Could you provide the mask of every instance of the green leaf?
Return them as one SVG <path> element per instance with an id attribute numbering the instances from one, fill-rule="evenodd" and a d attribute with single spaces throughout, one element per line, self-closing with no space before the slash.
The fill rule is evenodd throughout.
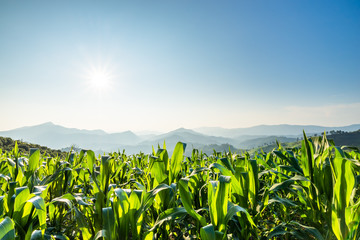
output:
<path id="1" fill-rule="evenodd" d="M 235 173 L 235 171 L 229 159 L 230 158 L 225 157 L 227 158 L 221 158 L 220 160 L 228 170 L 230 170 L 234 175 Z"/>
<path id="2" fill-rule="evenodd" d="M 171 221 L 181 218 L 188 214 L 187 210 L 183 207 L 178 207 L 174 208 L 168 209 L 161 213 L 157 219 L 154 225 L 149 231 L 154 231 L 157 227 L 161 226 L 164 222 Z"/>
<path id="3" fill-rule="evenodd" d="M 5 204 L 4 200 L 5 196 L 0 196 L 0 216 L 3 216 L 4 210 L 4 204 Z"/>
<path id="4" fill-rule="evenodd" d="M 219 231 L 224 232 L 226 228 L 225 216 L 226 216 L 228 206 L 228 202 L 229 190 L 231 178 L 230 176 L 220 176 L 219 179 L 219 185 L 217 189 L 216 190 L 215 196 L 216 206 L 216 213 L 218 220 L 217 224 L 215 226 Z"/>
<path id="5" fill-rule="evenodd" d="M 30 149 L 29 162 L 29 169 L 31 173 L 34 173 L 38 167 L 40 162 L 40 150 L 36 148 L 32 148 Z"/>
<path id="6" fill-rule="evenodd" d="M 355 177 L 352 168 L 352 162 L 344 158 L 343 159 L 344 154 L 341 149 L 335 147 L 335 158 L 333 161 L 333 166 L 332 171 L 335 179 L 335 183 L 333 195 L 332 214 L 331 216 L 332 220 L 332 228 L 334 233 L 338 239 L 347 239 L 350 230 L 346 223 L 346 209 L 352 201 L 351 197 L 353 189 L 355 185 Z"/>
<path id="7" fill-rule="evenodd" d="M 274 228 L 269 234 L 267 238 L 268 239 L 274 239 L 272 238 L 280 235 L 284 235 L 288 233 L 289 233 L 289 232 L 285 230 L 283 225 L 284 225 L 283 223 L 279 225 Z"/>
<path id="8" fill-rule="evenodd" d="M 256 208 L 258 195 L 259 184 L 258 177 L 258 168 L 257 161 L 255 160 L 248 160 L 248 165 L 249 181 L 248 186 L 249 184 L 249 199 L 251 204 L 254 210 Z"/>
<path id="9" fill-rule="evenodd" d="M 167 180 L 168 175 L 166 171 L 166 165 L 168 161 L 168 155 L 166 150 L 164 149 L 159 149 L 157 153 L 157 157 L 151 156 L 150 157 L 150 168 L 151 176 L 156 179 L 156 180 L 158 184 L 162 183 L 166 178 Z"/>
<path id="10" fill-rule="evenodd" d="M 308 235 L 315 237 L 316 240 L 322 240 L 324 239 L 320 232 L 315 228 L 313 227 L 303 225 L 295 221 L 291 221 L 290 224 L 296 225 L 300 227 L 301 231 L 305 232 Z"/>
<path id="11" fill-rule="evenodd" d="M 290 200 L 285 198 L 281 198 L 277 195 L 275 193 L 275 196 L 271 197 L 272 198 L 268 201 L 268 205 L 270 205 L 274 203 L 278 203 L 287 207 L 292 206 L 297 206 L 294 202 Z"/>
<path id="12" fill-rule="evenodd" d="M 14 156 L 17 158 L 19 157 L 19 153 L 17 140 L 16 142 L 15 140 L 15 145 L 13 151 Z"/>
<path id="13" fill-rule="evenodd" d="M 38 217 L 41 230 L 46 228 L 46 208 L 44 199 L 39 196 L 35 196 L 27 201 L 27 202 L 32 203 L 36 210 Z"/>
<path id="14" fill-rule="evenodd" d="M 15 195 L 14 212 L 13 219 L 17 222 L 21 222 L 22 220 L 26 223 L 27 219 L 22 219 L 22 215 L 23 207 L 28 199 L 31 197 L 30 192 L 28 187 L 21 187 L 15 189 L 16 193 Z"/>
<path id="15" fill-rule="evenodd" d="M 289 187 L 296 181 L 310 182 L 309 181 L 308 179 L 304 177 L 299 175 L 295 175 L 295 176 L 291 178 L 279 183 L 273 184 L 269 190 L 269 191 L 273 191 L 276 192 L 282 190 L 289 190 Z"/>
<path id="16" fill-rule="evenodd" d="M 103 156 L 101 157 L 100 174 L 100 184 L 101 190 L 104 194 L 106 196 L 108 192 L 108 188 L 110 180 L 111 168 L 111 161 L 112 163 L 110 156 Z"/>
<path id="17" fill-rule="evenodd" d="M 219 170 L 220 171 L 222 175 L 229 176 L 231 177 L 231 183 L 232 191 L 238 195 L 246 198 L 247 196 L 246 191 L 247 193 L 247 189 L 244 189 L 245 186 L 241 185 L 241 184 L 238 178 L 235 177 L 235 176 L 230 170 L 218 163 L 212 163 L 209 167 L 210 169 L 214 169 L 215 168 Z M 248 183 L 247 186 L 248 188 Z"/>
<path id="18" fill-rule="evenodd" d="M 225 233 L 226 231 L 226 222 L 225 217 L 227 212 L 229 196 L 229 190 L 231 178 L 230 176 L 223 176 L 222 174 L 217 182 L 211 181 L 208 184 L 208 195 L 209 211 L 212 224 L 216 230 Z"/>
<path id="19" fill-rule="evenodd" d="M 203 227 L 202 227 L 200 231 L 201 239 L 204 240 L 216 240 L 215 231 L 214 226 L 211 224 L 208 225 Z"/>
<path id="20" fill-rule="evenodd" d="M 142 225 L 141 223 L 143 219 L 143 214 L 145 211 L 143 207 L 145 204 L 146 206 L 146 201 L 142 201 L 142 191 L 138 190 L 133 190 L 130 195 L 129 199 L 130 207 L 129 212 L 131 231 L 132 229 L 132 237 L 137 238 L 141 231 L 141 227 Z"/>
<path id="21" fill-rule="evenodd" d="M 225 225 L 227 225 L 229 221 L 230 221 L 232 217 L 238 213 L 244 213 L 247 218 L 248 222 L 253 226 L 255 227 L 256 226 L 253 220 L 248 212 L 243 208 L 230 202 L 228 202 L 228 208 L 227 213 L 225 217 Z"/>
<path id="22" fill-rule="evenodd" d="M 0 222 L 0 239 L 3 240 L 11 240 L 15 239 L 15 232 L 14 223 L 9 217 L 5 217 L 5 219 L 4 220 Z"/>
<path id="23" fill-rule="evenodd" d="M 106 230 L 101 230 L 97 232 L 94 238 L 94 240 L 101 239 L 111 240 L 109 239 L 111 238 L 107 238 L 108 234 L 107 236 Z"/>
<path id="24" fill-rule="evenodd" d="M 189 180 L 190 179 L 182 178 L 178 183 L 179 192 L 180 194 L 180 198 L 184 207 L 188 213 L 190 215 L 198 221 L 199 221 L 202 226 L 204 226 L 208 223 L 206 223 L 206 219 L 195 211 L 193 208 L 192 204 L 192 200 L 188 186 Z"/>
<path id="25" fill-rule="evenodd" d="M 113 204 L 114 208 L 117 211 L 114 211 L 116 216 L 116 231 L 118 232 L 118 236 L 121 236 L 121 239 L 126 239 L 129 233 L 129 226 L 130 218 L 129 213 L 130 205 L 129 198 L 127 194 L 123 189 L 117 188 L 112 190 L 114 193 L 116 197 Z"/>
<path id="26" fill-rule="evenodd" d="M 89 150 L 87 152 L 87 167 L 90 171 L 91 174 L 93 174 L 95 161 L 95 155 L 93 151 Z"/>
<path id="27" fill-rule="evenodd" d="M 174 151 L 171 158 L 170 173 L 170 180 L 169 184 L 170 184 L 174 181 L 176 181 L 176 179 L 181 169 L 181 164 L 183 160 L 184 156 L 185 148 L 186 148 L 186 144 L 181 142 L 178 142 L 175 147 Z"/>
<path id="28" fill-rule="evenodd" d="M 44 239 L 44 235 L 41 230 L 34 230 L 31 234 L 30 240 L 42 240 Z"/>
<path id="29" fill-rule="evenodd" d="M 290 164 L 294 169 L 297 172 L 301 174 L 303 174 L 303 170 L 300 166 L 298 161 L 292 154 L 292 152 L 285 152 L 288 156 L 284 155 L 281 151 L 275 150 L 273 152 L 276 156 Z"/>
<path id="30" fill-rule="evenodd" d="M 71 201 L 72 200 L 74 199 L 72 195 L 68 193 L 69 194 L 66 194 L 60 197 L 56 198 L 54 198 L 51 202 L 51 204 L 53 204 L 57 202 L 64 203 L 72 210 L 73 209 L 73 205 Z"/>
<path id="31" fill-rule="evenodd" d="M 90 239 L 91 237 L 90 229 L 89 228 L 88 224 L 86 220 L 86 218 L 82 212 L 80 212 L 76 207 L 75 209 L 75 213 L 76 221 L 78 225 L 80 230 L 81 230 L 83 238 L 86 239 Z"/>
<path id="32" fill-rule="evenodd" d="M 116 234 L 115 227 L 115 219 L 113 210 L 111 207 L 107 207 L 102 209 L 103 217 L 103 224 L 105 231 L 106 229 L 105 233 L 107 234 L 107 239 L 115 239 L 116 237 L 115 232 Z"/>
<path id="33" fill-rule="evenodd" d="M 305 177 L 309 178 L 311 183 L 315 184 L 314 177 L 314 164 L 313 149 L 312 145 L 307 138 L 307 137 L 304 131 L 303 130 L 303 135 L 304 139 L 302 145 L 302 151 L 305 156 L 304 156 L 302 161 L 304 165 L 304 173 Z M 318 203 L 317 198 L 316 192 L 314 186 L 315 185 L 310 184 L 310 198 L 314 200 Z"/>

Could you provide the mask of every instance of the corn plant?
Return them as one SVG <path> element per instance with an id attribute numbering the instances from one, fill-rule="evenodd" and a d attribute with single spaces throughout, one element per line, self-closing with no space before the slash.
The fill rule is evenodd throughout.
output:
<path id="1" fill-rule="evenodd" d="M 308 138 L 303 132 L 304 138 L 300 147 L 286 149 L 280 143 L 269 153 L 261 151 L 253 155 L 248 153 L 216 152 L 209 156 L 194 148 L 189 156 L 185 156 L 186 143 L 178 142 L 170 156 L 165 144 L 149 154 L 142 153 L 131 155 L 119 151 L 97 156 L 90 150 L 82 150 L 78 153 L 70 152 L 64 157 L 51 157 L 35 149 L 30 149 L 29 154 L 20 154 L 16 143 L 12 151 L 0 151 L 0 239 L 196 239 L 340 239 L 356 240 L 360 238 L 360 154 L 358 149 L 337 146 L 325 136 Z"/>

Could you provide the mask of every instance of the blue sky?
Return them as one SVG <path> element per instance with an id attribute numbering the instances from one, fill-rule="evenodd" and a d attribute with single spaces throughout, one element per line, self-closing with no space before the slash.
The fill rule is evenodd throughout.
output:
<path id="1" fill-rule="evenodd" d="M 14 1 L 2 0 L 0 5 L 0 106 L 2 113 L 0 120 L 0 131 L 49 121 L 69 127 L 92 129 L 103 129 L 110 132 L 129 130 L 137 131 L 146 130 L 165 131 L 181 127 L 192 128 L 207 126 L 218 126 L 227 128 L 252 126 L 260 124 L 312 124 L 335 126 L 359 123 L 360 113 L 360 1 L 314 1 L 306 0 L 282 1 L 278 0 L 234 1 L 191 0 L 177 1 L 159 0 L 153 1 Z"/>

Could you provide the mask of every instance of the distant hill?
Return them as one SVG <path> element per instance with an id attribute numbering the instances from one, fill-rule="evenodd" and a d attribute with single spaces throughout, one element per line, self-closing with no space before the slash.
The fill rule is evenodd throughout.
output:
<path id="1" fill-rule="evenodd" d="M 105 146 L 110 148 L 116 145 L 135 144 L 139 142 L 140 138 L 130 131 L 126 131 L 126 132 L 109 134 L 101 130 L 86 130 L 71 128 L 66 128 L 50 122 L 34 126 L 18 128 L 13 130 L 5 131 L 0 132 L 0 136 L 10 137 L 14 139 L 21 139 L 25 141 L 47 146 L 52 148 L 59 149 L 68 147 L 72 145 L 80 146 L 83 148 L 96 149 Z"/>
<path id="2" fill-rule="evenodd" d="M 325 132 L 333 130 L 338 131 L 338 130 L 345 131 L 355 131 L 360 129 L 360 124 L 356 124 L 347 126 L 339 127 L 328 127 L 312 125 L 295 125 L 282 124 L 278 125 L 262 125 L 246 128 L 237 128 L 229 129 L 214 127 L 206 127 L 193 129 L 197 132 L 209 135 L 227 137 L 233 138 L 245 135 L 254 135 L 267 136 L 271 135 L 280 136 L 290 136 L 292 137 L 301 135 L 303 130 L 309 135 L 314 134 L 319 134 L 325 131 Z"/>
<path id="3" fill-rule="evenodd" d="M 81 149 L 90 149 L 101 153 L 125 149 L 128 154 L 141 152 L 151 152 L 152 147 L 162 146 L 165 140 L 168 150 L 172 150 L 179 141 L 187 143 L 187 153 L 191 152 L 192 148 L 203 149 L 207 151 L 212 147 L 221 151 L 225 148 L 238 149 L 249 149 L 271 145 L 277 140 L 283 143 L 292 142 L 302 135 L 303 128 L 308 136 L 319 134 L 323 132 L 352 131 L 360 129 L 360 124 L 341 127 L 330 127 L 299 125 L 262 125 L 249 128 L 223 129 L 225 128 L 199 128 L 194 130 L 181 128 L 162 134 L 156 134 L 150 131 L 145 131 L 143 135 L 137 135 L 131 131 L 127 131 L 118 133 L 107 133 L 102 130 L 87 130 L 72 128 L 68 128 L 48 122 L 40 125 L 19 128 L 7 131 L 0 132 L 0 136 L 9 137 L 20 140 L 46 146 L 55 149 L 69 149 L 70 146 L 75 146 Z"/>
<path id="4" fill-rule="evenodd" d="M 268 136 L 266 137 L 261 137 L 244 141 L 239 144 L 239 147 L 242 149 L 250 149 L 255 148 L 261 146 L 265 146 L 273 144 L 277 143 L 275 142 L 277 141 L 281 143 L 286 143 L 293 142 L 297 141 L 297 138 L 291 138 L 279 136 Z"/>
<path id="5" fill-rule="evenodd" d="M 352 132 L 340 132 L 342 131 L 335 132 L 330 135 L 327 136 L 327 138 L 332 139 L 336 145 L 341 146 L 349 146 L 356 147 L 360 149 L 360 130 Z"/>
<path id="6" fill-rule="evenodd" d="M 231 144 L 236 142 L 234 139 L 221 137 L 210 136 L 203 134 L 197 132 L 193 130 L 182 128 L 180 128 L 173 131 L 169 132 L 165 134 L 158 135 L 148 139 L 144 142 L 142 143 L 156 142 L 162 144 L 165 139 L 168 144 L 175 143 L 175 144 L 179 141 L 185 142 L 188 143 L 194 143 L 206 145 L 209 144 L 222 144 L 227 143 Z"/>
<path id="7" fill-rule="evenodd" d="M 37 144 L 33 144 L 20 141 L 17 141 L 19 152 L 23 155 L 25 155 L 29 154 L 31 148 L 36 148 L 40 149 L 40 153 L 43 154 L 47 153 L 46 154 L 52 157 L 56 157 L 57 156 L 62 157 L 66 156 L 66 152 L 58 150 L 51 149 L 47 147 L 38 145 Z M 15 144 L 15 140 L 14 140 L 10 138 L 0 137 L 0 150 L 10 152 L 14 148 Z"/>
<path id="8" fill-rule="evenodd" d="M 206 153 L 209 154 L 213 152 L 213 148 L 216 151 L 224 151 L 224 149 L 228 150 L 229 148 L 236 149 L 232 144 L 236 144 L 236 140 L 230 138 L 218 137 L 210 136 L 199 133 L 192 130 L 183 128 L 180 128 L 173 131 L 163 134 L 155 136 L 144 141 L 139 144 L 149 146 L 159 146 L 157 145 L 163 146 L 164 140 L 169 151 L 171 151 L 175 146 L 177 142 L 181 141 L 187 144 L 186 154 L 190 154 L 193 148 L 202 150 Z"/>
<path id="9" fill-rule="evenodd" d="M 326 136 L 328 140 L 332 140 L 334 142 L 335 146 L 344 146 L 355 147 L 359 149 L 360 151 L 360 130 L 355 131 L 351 132 L 345 132 L 340 130 L 334 131 L 334 130 L 330 132 L 330 134 Z M 259 151 L 262 150 L 265 152 L 269 152 L 276 148 L 276 143 L 272 142 L 273 143 L 263 145 L 263 146 L 254 147 L 254 148 L 250 150 L 250 153 L 254 153 Z M 284 139 L 279 138 L 278 140 L 281 144 L 283 146 L 286 148 L 301 147 L 301 141 L 296 140 L 296 141 L 291 142 L 283 141 Z"/>

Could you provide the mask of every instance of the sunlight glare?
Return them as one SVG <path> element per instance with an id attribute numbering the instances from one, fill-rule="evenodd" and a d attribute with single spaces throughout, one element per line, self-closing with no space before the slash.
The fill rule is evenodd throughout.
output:
<path id="1" fill-rule="evenodd" d="M 107 92 L 112 88 L 113 75 L 112 75 L 111 71 L 104 67 L 92 67 L 90 71 L 88 71 L 88 73 L 86 77 L 88 86 L 92 91 L 98 93 L 96 94 L 102 95 Z"/>
<path id="2" fill-rule="evenodd" d="M 91 86 L 95 88 L 99 88 L 101 89 L 108 88 L 110 83 L 110 77 L 108 73 L 101 71 L 94 71 L 93 73 L 92 71 L 90 78 L 89 78 Z"/>

